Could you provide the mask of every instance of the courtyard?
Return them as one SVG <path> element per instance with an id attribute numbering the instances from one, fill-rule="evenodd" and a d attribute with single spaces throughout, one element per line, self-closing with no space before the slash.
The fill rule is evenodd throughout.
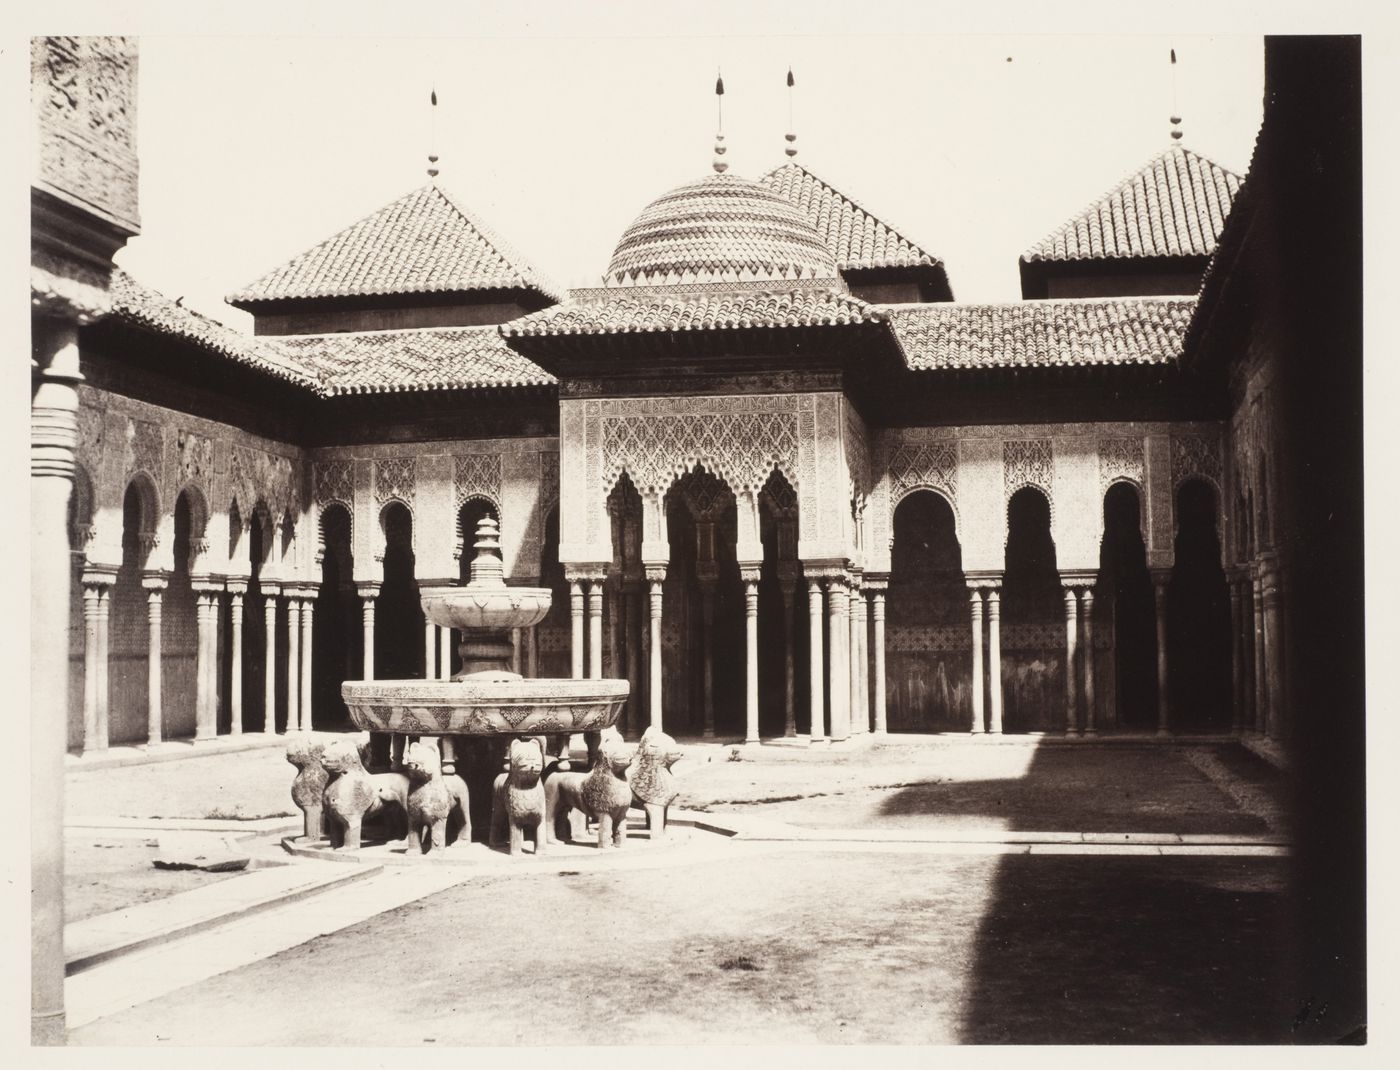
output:
<path id="1" fill-rule="evenodd" d="M 383 873 L 142 950 L 69 976 L 72 1044 L 381 1044 L 1269 1042 L 1286 1041 L 1299 1004 L 1289 986 L 1288 871 L 1282 773 L 1234 742 L 1170 745 L 909 737 L 853 750 L 691 743 L 684 763 L 680 842 L 662 850 L 639 845 L 600 859 L 505 859 Z M 153 870 L 141 833 L 104 849 L 97 812 L 127 826 L 295 824 L 281 747 L 142 765 L 69 772 L 69 918 L 186 890 L 198 880 L 248 881 L 249 877 Z M 252 871 L 279 863 L 275 831 L 249 837 Z M 84 986 L 106 991 L 110 1013 L 85 1012 Z M 347 867 L 280 858 L 313 872 Z M 109 998 L 126 971 L 126 1000 Z M 520 995 L 547 991 L 548 1008 Z"/>

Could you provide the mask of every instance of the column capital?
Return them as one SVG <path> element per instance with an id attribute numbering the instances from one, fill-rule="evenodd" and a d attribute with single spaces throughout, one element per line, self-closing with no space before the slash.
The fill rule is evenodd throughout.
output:
<path id="1" fill-rule="evenodd" d="M 742 582 L 746 585 L 751 585 L 755 586 L 760 582 L 761 574 L 761 565 L 757 565 L 749 563 L 740 564 L 740 577 Z"/>
<path id="2" fill-rule="evenodd" d="M 246 579 L 242 578 L 231 578 L 225 580 L 225 589 L 232 595 L 239 597 L 247 593 L 248 583 Z"/>
<path id="3" fill-rule="evenodd" d="M 141 587 L 151 594 L 158 595 L 168 587 L 168 575 L 162 571 L 156 570 L 141 574 Z"/>
<path id="4" fill-rule="evenodd" d="M 647 563 L 644 570 L 646 581 L 650 584 L 658 584 L 665 581 L 667 573 L 667 565 L 663 564 L 655 564 Z"/>
<path id="5" fill-rule="evenodd" d="M 969 588 L 987 591 L 999 590 L 1003 583 L 1004 572 L 1000 570 L 967 570 L 964 574 L 966 583 Z"/>
<path id="6" fill-rule="evenodd" d="M 1084 570 L 1065 570 L 1059 572 L 1060 581 L 1063 588 L 1068 591 L 1073 590 L 1077 592 L 1093 587 L 1097 581 L 1097 576 L 1096 572 Z"/>
<path id="7" fill-rule="evenodd" d="M 564 572 L 566 580 L 570 583 L 581 583 L 598 584 L 605 581 L 608 568 L 607 563 L 592 563 L 590 564 L 572 564 L 565 566 Z"/>
<path id="8" fill-rule="evenodd" d="M 84 586 L 95 587 L 109 587 L 115 585 L 118 571 L 115 567 L 96 565 L 88 565 L 83 571 L 81 581 Z"/>
<path id="9" fill-rule="evenodd" d="M 1172 574 L 1172 569 L 1168 568 L 1154 568 L 1149 570 L 1152 582 L 1155 588 L 1160 590 L 1165 588 L 1170 585 Z"/>
<path id="10" fill-rule="evenodd" d="M 378 582 L 368 581 L 355 582 L 355 589 L 360 598 L 367 600 L 372 600 L 376 599 L 380 590 L 381 586 Z"/>
<path id="11" fill-rule="evenodd" d="M 222 593 L 224 588 L 222 583 L 208 576 L 191 578 L 191 587 L 197 594 L 207 596 Z"/>

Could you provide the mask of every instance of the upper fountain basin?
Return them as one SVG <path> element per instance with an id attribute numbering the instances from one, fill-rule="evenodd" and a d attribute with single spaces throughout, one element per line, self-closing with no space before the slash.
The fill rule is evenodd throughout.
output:
<path id="1" fill-rule="evenodd" d="M 420 587 L 420 600 L 426 617 L 435 625 L 446 628 L 499 630 L 532 627 L 545 618 L 551 605 L 552 591 L 542 588 L 510 587 L 499 585 Z"/>

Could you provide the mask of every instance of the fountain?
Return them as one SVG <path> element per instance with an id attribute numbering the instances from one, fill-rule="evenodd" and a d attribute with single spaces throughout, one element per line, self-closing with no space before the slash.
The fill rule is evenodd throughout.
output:
<path id="1" fill-rule="evenodd" d="M 392 768 L 400 768 L 406 743 L 414 737 L 432 737 L 440 740 L 442 773 L 449 776 L 462 771 L 475 810 L 490 805 L 495 781 L 511 741 L 541 738 L 542 759 L 573 733 L 584 733 L 594 753 L 600 733 L 614 725 L 629 695 L 629 682 L 615 679 L 528 679 L 511 670 L 511 630 L 536 626 L 551 608 L 550 590 L 507 586 L 504 580 L 497 521 L 487 516 L 479 524 L 468 584 L 421 588 L 421 602 L 428 620 L 441 627 L 461 630 L 462 669 L 450 680 L 391 680 L 345 681 L 341 690 L 355 725 L 371 732 L 371 740 L 390 741 L 388 760 Z"/>

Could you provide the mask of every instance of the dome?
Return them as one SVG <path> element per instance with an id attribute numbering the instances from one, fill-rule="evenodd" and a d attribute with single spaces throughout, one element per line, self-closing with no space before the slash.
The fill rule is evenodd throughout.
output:
<path id="1" fill-rule="evenodd" d="M 838 278 L 837 265 L 824 240 L 806 217 L 786 199 L 753 181 L 732 174 L 712 174 L 668 192 L 650 204 L 626 230 L 615 249 L 605 277 L 605 285 L 762 279 Z"/>

